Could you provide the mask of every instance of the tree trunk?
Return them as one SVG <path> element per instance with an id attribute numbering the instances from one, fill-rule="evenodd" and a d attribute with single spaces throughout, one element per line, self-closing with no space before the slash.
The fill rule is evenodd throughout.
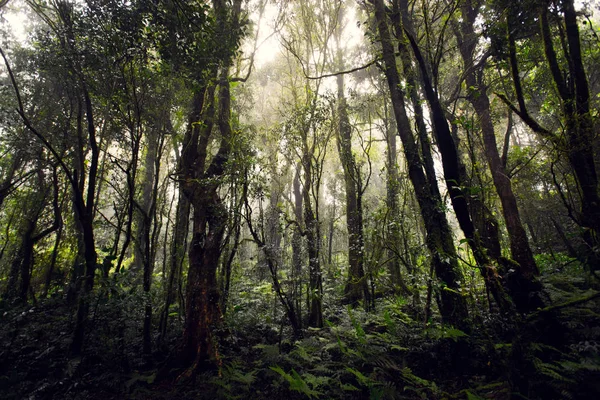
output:
<path id="1" fill-rule="evenodd" d="M 34 244 L 33 239 L 34 232 L 37 226 L 39 214 L 36 209 L 33 214 L 25 217 L 23 228 L 21 230 L 21 242 L 17 251 L 14 255 L 9 274 L 6 290 L 3 297 L 10 300 L 19 300 L 26 303 L 30 280 L 31 265 L 33 257 L 33 248 Z M 31 197 L 35 197 L 39 197 L 34 194 Z"/>
<path id="2" fill-rule="evenodd" d="M 188 282 L 186 290 L 186 320 L 184 329 L 183 344 L 181 353 L 183 365 L 190 367 L 188 371 L 194 373 L 198 370 L 218 362 L 219 357 L 213 332 L 220 323 L 221 315 L 219 304 L 219 295 L 216 275 L 227 214 L 214 190 L 205 194 L 203 204 L 194 207 L 193 218 L 193 236 L 190 244 Z"/>
<path id="3" fill-rule="evenodd" d="M 169 272 L 168 275 L 164 311 L 161 317 L 159 325 L 159 343 L 162 343 L 166 335 L 171 303 L 175 302 L 176 294 L 178 290 L 183 268 L 183 264 L 187 247 L 187 238 L 189 226 L 190 203 L 188 199 L 184 194 L 181 188 L 178 189 L 178 201 L 176 209 L 175 225 L 173 231 L 173 236 L 171 241 L 170 250 Z"/>
<path id="4" fill-rule="evenodd" d="M 459 49 L 464 63 L 465 79 L 468 89 L 468 99 L 473 106 L 477 115 L 482 133 L 486 159 L 491 173 L 496 190 L 500 199 L 510 243 L 512 257 L 520 266 L 519 272 L 525 280 L 531 281 L 539 272 L 533 256 L 525 230 L 521 221 L 515 195 L 512 190 L 511 182 L 501 158 L 498 150 L 493 122 L 491 115 L 489 98 L 487 94 L 487 89 L 477 78 L 475 66 L 474 55 L 477 42 L 477 36 L 472 28 L 479 11 L 470 7 L 469 3 L 464 3 L 462 7 L 463 17 L 461 25 L 462 36 L 459 40 Z"/>
<path id="5" fill-rule="evenodd" d="M 1 210 L 4 201 L 10 192 L 14 185 L 13 179 L 15 174 L 20 167 L 23 163 L 23 157 L 17 153 L 12 157 L 10 167 L 9 165 L 8 170 L 4 176 L 2 182 L 0 182 L 0 208 Z"/>
<path id="6" fill-rule="evenodd" d="M 588 255 L 588 263 L 593 270 L 598 270 L 600 255 L 600 203 L 598 179 L 594 158 L 594 145 L 595 139 L 594 125 L 590 108 L 590 99 L 589 86 L 583 63 L 577 17 L 573 0 L 568 0 L 563 3 L 564 20 L 569 52 L 568 57 L 569 74 L 574 84 L 574 93 L 569 93 L 569 96 L 563 95 L 563 104 L 566 121 L 569 152 L 569 160 L 575 174 L 581 194 L 581 225 L 588 229 L 584 233 L 584 239 L 589 246 Z M 547 52 L 547 57 L 550 62 L 554 62 L 548 52 L 552 45 L 548 32 L 544 32 L 545 45 Z M 547 11 L 545 8 L 542 12 L 542 30 L 549 29 L 547 24 L 543 23 Z M 560 76 L 555 74 L 555 81 L 558 85 Z"/>
<path id="7" fill-rule="evenodd" d="M 198 92 L 194 97 L 182 161 L 182 187 L 193 208 L 193 234 L 189 251 L 189 267 L 186 294 L 186 318 L 182 344 L 179 355 L 179 360 L 186 369 L 183 376 L 190 376 L 205 368 L 219 365 L 220 361 L 214 332 L 221 323 L 222 314 L 220 309 L 217 272 L 228 215 L 219 194 L 219 189 L 231 151 L 233 132 L 230 124 L 231 112 L 231 96 L 228 76 L 233 54 L 229 54 L 222 62 L 220 75 L 215 72 L 213 77 L 218 78 L 219 86 L 217 123 L 221 137 L 219 147 L 208 166 L 206 166 L 209 141 L 212 129 L 214 110 L 214 87 L 205 88 L 206 98 L 203 102 Z M 229 29 L 238 28 L 241 4 L 241 0 L 235 0 L 231 12 L 227 7 L 224 0 L 213 0 L 219 33 L 226 37 Z M 197 121 L 203 122 L 201 129 Z M 201 112 L 202 119 L 197 118 Z"/>
<path id="8" fill-rule="evenodd" d="M 424 171 L 418 148 L 413 136 L 405 107 L 404 96 L 400 88 L 400 80 L 396 64 L 395 57 L 388 26 L 386 20 L 385 8 L 382 0 L 371 0 L 375 7 L 375 13 L 383 54 L 384 70 L 388 83 L 394 113 L 408 166 L 409 177 L 414 188 L 427 234 L 426 243 L 432 257 L 433 268 L 438 278 L 449 290 L 441 290 L 441 301 L 440 312 L 445 323 L 465 328 L 468 315 L 466 303 L 459 290 L 462 277 L 458 267 L 456 250 L 452 241 L 452 235 L 444 213 L 441 209 L 441 199 L 433 198 L 432 191 Z"/>
<path id="9" fill-rule="evenodd" d="M 96 140 L 95 124 L 91 99 L 84 81 L 82 82 L 86 116 L 89 146 L 91 150 L 89 169 L 87 175 L 88 179 L 86 196 L 84 200 L 84 192 L 78 189 L 82 186 L 77 184 L 79 178 L 76 170 L 73 175 L 73 192 L 76 217 L 82 229 L 82 237 L 84 246 L 85 274 L 83 281 L 82 290 L 79 294 L 76 322 L 71 347 L 71 353 L 76 356 L 82 352 L 89 309 L 90 299 L 94 285 L 94 281 L 97 264 L 97 255 L 95 247 L 95 240 L 93 222 L 93 217 L 95 209 L 96 182 L 98 170 L 99 150 Z"/>
<path id="10" fill-rule="evenodd" d="M 364 301 L 364 307 L 368 307 L 370 297 L 366 278 L 364 272 L 364 247 L 362 201 L 362 184 L 361 173 L 352 150 L 351 128 L 348 116 L 346 101 L 343 92 L 343 76 L 339 75 L 337 79 L 338 101 L 338 129 L 337 146 L 344 173 L 346 202 L 346 217 L 348 236 L 348 260 L 349 264 L 348 277 L 344 292 L 346 301 L 353 306 L 357 306 L 359 301 Z"/>
<path id="11" fill-rule="evenodd" d="M 447 188 L 458 223 L 473 252 L 474 257 L 481 270 L 487 286 L 491 290 L 502 311 L 512 313 L 512 304 L 505 294 L 502 286 L 499 281 L 499 277 L 492 265 L 472 220 L 466 194 L 463 190 L 465 183 L 457 146 L 454 140 L 438 96 L 434 90 L 428 70 L 421 52 L 413 37 L 407 34 L 407 36 L 420 69 L 425 95 L 429 106 L 435 134 L 442 159 L 443 170 Z"/>
<path id="12" fill-rule="evenodd" d="M 554 141 L 558 148 L 566 147 L 570 165 L 574 173 L 581 198 L 580 211 L 576 217 L 578 224 L 585 228 L 583 238 L 588 245 L 587 257 L 589 266 L 594 269 L 600 264 L 598 250 L 600 243 L 600 198 L 594 151 L 596 143 L 592 115 L 590 111 L 590 93 L 582 57 L 579 30 L 573 0 L 561 2 L 564 19 L 564 30 L 560 29 L 566 67 L 564 72 L 561 68 L 558 56 L 554 48 L 554 42 L 548 17 L 548 8 L 542 4 L 539 10 L 539 21 L 545 56 L 555 85 L 561 101 L 566 135 L 558 135 L 543 128 L 532 118 L 527 109 L 519 72 L 514 31 L 518 27 L 511 16 L 507 17 L 507 28 L 508 54 L 514 88 L 518 103 L 518 108 L 510 103 L 505 96 L 501 99 L 534 131 Z"/>
<path id="13" fill-rule="evenodd" d="M 316 217 L 312 207 L 310 190 L 312 183 L 312 160 L 306 149 L 302 161 L 304 173 L 304 184 L 302 192 L 304 208 L 304 219 L 307 242 L 307 248 L 309 268 L 309 285 L 308 289 L 309 309 L 308 326 L 322 328 L 324 323 L 322 312 L 322 296 L 323 292 L 322 283 L 322 275 L 320 261 L 320 235 L 319 222 Z"/>
<path id="14" fill-rule="evenodd" d="M 298 316 L 298 320 L 302 322 L 302 266 L 303 262 L 302 251 L 302 231 L 301 227 L 303 224 L 303 200 L 300 179 L 301 164 L 296 165 L 296 171 L 294 175 L 293 185 L 294 203 L 294 213 L 297 224 L 293 227 L 292 238 L 292 285 L 291 298 Z"/>
<path id="15" fill-rule="evenodd" d="M 137 238 L 134 244 L 134 265 L 138 259 L 143 268 L 143 289 L 145 296 L 143 331 L 143 354 L 151 354 L 151 338 L 152 304 L 150 295 L 150 291 L 155 258 L 155 247 L 153 246 L 151 234 L 153 223 L 156 229 L 156 211 L 158 196 L 158 190 L 160 163 L 161 154 L 159 154 L 159 147 L 162 147 L 160 132 L 155 129 L 148 134 L 148 146 L 144 163 L 145 170 L 142 191 L 142 203 L 136 203 L 137 207 L 136 213 L 137 217 L 136 236 Z"/>

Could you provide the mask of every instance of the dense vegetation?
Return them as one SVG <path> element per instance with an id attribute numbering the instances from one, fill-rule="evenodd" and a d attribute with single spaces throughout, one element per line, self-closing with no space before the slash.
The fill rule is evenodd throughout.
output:
<path id="1" fill-rule="evenodd" d="M 595 5 L 567 0 L 301 0 L 85 0 L 10 0 L 1 3 L 0 174 L 0 397 L 8 399 L 342 398 L 403 399 L 579 399 L 600 397 L 600 194 L 598 176 L 600 157 L 600 33 L 593 15 Z M 20 15 L 26 23 L 23 35 L 14 35 L 5 16 Z"/>

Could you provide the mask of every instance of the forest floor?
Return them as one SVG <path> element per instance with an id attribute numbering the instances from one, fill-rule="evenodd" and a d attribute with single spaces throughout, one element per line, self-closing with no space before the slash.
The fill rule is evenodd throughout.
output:
<path id="1" fill-rule="evenodd" d="M 267 399 L 509 399 L 513 390 L 519 389 L 521 395 L 512 398 L 548 399 L 600 399 L 600 300 L 584 281 L 562 271 L 543 276 L 544 291 L 551 306 L 561 305 L 525 318 L 518 326 L 488 314 L 484 307 L 474 314 L 473 329 L 468 333 L 434 323 L 426 326 L 410 317 L 410 307 L 402 301 L 381 300 L 373 313 L 339 307 L 326 310 L 327 326 L 322 329 L 309 329 L 303 339 L 294 341 L 276 313 L 258 312 L 247 304 L 236 305 L 225 320 L 225 329 L 219 342 L 221 369 L 200 374 L 193 379 L 155 382 L 157 370 L 181 335 L 181 324 L 174 323 L 162 349 L 149 358 L 141 357 L 141 311 L 132 302 L 99 301 L 93 313 L 84 357 L 68 358 L 68 348 L 73 328 L 73 312 L 60 297 L 0 310 L 0 398 L 5 399 Z"/>

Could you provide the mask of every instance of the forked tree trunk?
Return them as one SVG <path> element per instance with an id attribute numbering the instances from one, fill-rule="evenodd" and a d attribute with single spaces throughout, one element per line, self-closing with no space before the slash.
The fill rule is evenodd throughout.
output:
<path id="1" fill-rule="evenodd" d="M 539 273 L 531 250 L 526 232 L 521 221 L 515 195 L 512 190 L 511 182 L 501 158 L 498 150 L 493 122 L 491 116 L 490 103 L 486 88 L 477 77 L 477 71 L 474 67 L 474 55 L 477 42 L 477 37 L 473 27 L 479 11 L 472 8 L 466 1 L 462 6 L 463 18 L 460 28 L 462 35 L 459 39 L 459 49 L 463 60 L 465 72 L 465 81 L 469 90 L 468 97 L 478 117 L 482 133 L 486 159 L 493 179 L 494 185 L 499 196 L 510 243 L 512 257 L 520 266 L 520 273 L 525 280 L 530 280 Z"/>
<path id="2" fill-rule="evenodd" d="M 218 150 L 207 166 L 209 141 L 212 129 L 214 110 L 214 87 L 206 89 L 204 102 L 197 94 L 195 97 L 182 159 L 182 186 L 193 207 L 193 234 L 189 251 L 189 267 L 186 294 L 186 318 L 182 343 L 178 357 L 180 365 L 187 369 L 182 376 L 192 376 L 202 369 L 220 365 L 220 361 L 215 334 L 222 318 L 220 307 L 217 273 L 228 215 L 219 193 L 221 183 L 232 148 L 233 131 L 230 124 L 231 112 L 231 96 L 228 75 L 233 53 L 222 60 L 220 75 L 216 73 L 212 76 L 218 79 L 219 84 L 217 124 L 221 136 Z M 241 4 L 241 0 L 235 0 L 232 11 L 228 9 L 224 0 L 213 0 L 219 33 L 228 38 L 228 29 L 238 28 Z M 199 119 L 202 123 L 202 130 L 198 123 Z M 202 119 L 196 118 L 201 113 Z"/>
<path id="3" fill-rule="evenodd" d="M 547 17 L 548 9 L 542 8 L 540 21 L 546 56 L 556 85 L 563 104 L 563 111 L 566 121 L 567 142 L 569 161 L 575 175 L 581 195 L 581 203 L 579 224 L 586 229 L 583 237 L 588 246 L 587 254 L 588 264 L 593 270 L 600 269 L 600 201 L 598 177 L 594 157 L 594 145 L 597 141 L 597 134 L 594 130 L 594 123 L 590 109 L 590 92 L 582 56 L 579 29 L 573 0 L 567 0 L 562 3 L 564 17 L 566 40 L 568 44 L 568 80 L 562 75 L 554 50 Z"/>
<path id="4" fill-rule="evenodd" d="M 392 43 L 387 21 L 383 0 L 371 0 L 375 7 L 375 13 L 382 50 L 385 74 L 387 79 L 394 113 L 408 166 L 409 177 L 414 188 L 424 222 L 427 235 L 426 243 L 432 257 L 432 265 L 437 277 L 449 290 L 441 290 L 440 296 L 441 300 L 440 311 L 444 322 L 460 327 L 465 328 L 468 315 L 467 305 L 459 290 L 462 277 L 458 267 L 456 250 L 453 243 L 451 231 L 445 215 L 441 209 L 441 199 L 433 198 L 432 191 L 423 168 L 423 164 L 419 154 L 419 150 L 412 133 L 405 106 L 404 96 L 400 88 L 400 82 Z"/>
<path id="5" fill-rule="evenodd" d="M 459 158 L 458 149 L 453 137 L 438 96 L 433 87 L 431 77 L 422 54 L 414 38 L 407 34 L 406 36 L 409 41 L 420 69 L 425 95 L 429 106 L 435 135 L 442 158 L 442 165 L 448 193 L 450 194 L 451 203 L 460 227 L 472 250 L 476 261 L 486 282 L 486 286 L 491 290 L 501 310 L 508 312 L 512 311 L 511 301 L 507 297 L 501 284 L 498 275 L 494 269 L 472 220 L 466 194 L 463 189 L 465 183 Z"/>

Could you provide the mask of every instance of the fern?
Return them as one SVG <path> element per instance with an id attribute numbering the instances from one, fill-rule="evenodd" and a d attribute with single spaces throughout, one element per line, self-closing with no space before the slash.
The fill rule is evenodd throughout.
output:
<path id="1" fill-rule="evenodd" d="M 291 390 L 296 391 L 305 395 L 309 398 L 318 398 L 322 394 L 310 387 L 308 383 L 293 369 L 288 373 L 284 371 L 280 366 L 276 366 L 274 367 L 270 367 L 270 369 L 276 372 L 288 382 Z M 309 382 L 314 385 L 316 381 L 314 375 L 309 374 L 312 378 L 309 379 Z"/>
<path id="2" fill-rule="evenodd" d="M 534 358 L 534 364 L 538 372 L 558 382 L 569 383 L 575 383 L 575 381 L 564 375 L 564 371 L 565 372 L 561 366 L 552 363 L 548 363 L 544 362 L 538 358 Z"/>
<path id="3" fill-rule="evenodd" d="M 367 343 L 367 339 L 366 334 L 363 328 L 360 323 L 359 323 L 355 317 L 353 312 L 351 306 L 348 306 L 348 314 L 353 327 L 354 327 L 355 333 L 360 343 L 364 345 Z"/>
<path id="4" fill-rule="evenodd" d="M 357 380 L 362 386 L 369 387 L 372 385 L 373 381 L 368 377 L 363 374 L 359 371 L 350 367 L 346 367 L 346 371 L 347 371 L 354 375 L 357 379 Z"/>
<path id="5" fill-rule="evenodd" d="M 455 342 L 457 342 L 459 338 L 470 336 L 463 331 L 456 328 L 449 326 L 451 327 L 443 327 L 439 329 L 437 328 L 431 328 L 427 329 L 427 333 L 433 338 L 438 339 L 443 339 L 445 338 L 453 340 Z"/>
<path id="6" fill-rule="evenodd" d="M 401 370 L 401 376 L 404 381 L 409 385 L 405 388 L 415 391 L 414 392 L 422 395 L 424 390 L 430 390 L 434 395 L 438 394 L 439 390 L 435 382 L 430 381 L 419 377 L 415 375 L 410 368 L 406 367 Z"/>
<path id="7" fill-rule="evenodd" d="M 330 327 L 331 331 L 334 335 L 336 339 L 338 346 L 343 354 L 347 354 L 348 353 L 348 349 L 344 342 L 341 339 L 335 328 L 335 327 L 330 321 L 326 320 L 325 319 L 326 324 Z"/>
<path id="8" fill-rule="evenodd" d="M 297 358 L 309 364 L 313 364 L 317 362 L 321 361 L 321 358 L 317 356 L 311 355 L 304 346 L 302 342 L 298 342 L 295 349 L 293 350 L 291 354 Z"/>

